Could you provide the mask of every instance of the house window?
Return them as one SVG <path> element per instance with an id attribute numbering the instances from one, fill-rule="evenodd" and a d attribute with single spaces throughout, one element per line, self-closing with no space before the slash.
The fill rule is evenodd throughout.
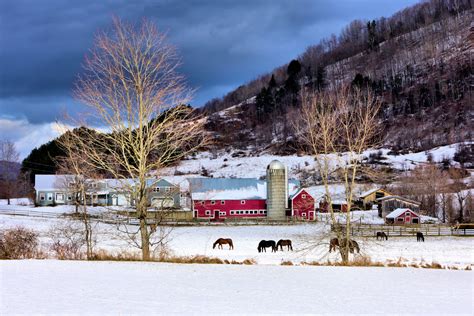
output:
<path id="1" fill-rule="evenodd" d="M 67 196 L 67 200 L 71 201 L 72 200 L 72 196 L 68 194 Z"/>
<path id="2" fill-rule="evenodd" d="M 302 199 L 306 199 L 306 194 L 302 194 Z"/>
<path id="3" fill-rule="evenodd" d="M 45 199 L 45 193 L 40 193 L 40 195 L 39 196 L 41 201 L 44 201 Z"/>
<path id="4" fill-rule="evenodd" d="M 171 188 L 169 187 L 165 187 L 165 192 L 170 192 L 171 190 Z"/>
<path id="5" fill-rule="evenodd" d="M 56 196 L 56 200 L 59 201 L 64 201 L 64 194 L 60 193 L 57 193 Z"/>
<path id="6" fill-rule="evenodd" d="M 71 188 L 75 186 L 75 183 L 73 182 L 69 182 L 68 184 L 68 188 L 69 187 Z"/>
<path id="7" fill-rule="evenodd" d="M 240 202 L 242 205 L 245 204 L 246 201 L 245 200 L 241 200 Z"/>
<path id="8" fill-rule="evenodd" d="M 224 205 L 225 203 L 225 201 L 223 200 L 221 200 L 221 205 Z"/>
<path id="9" fill-rule="evenodd" d="M 215 205 L 215 201 L 211 201 L 211 205 Z"/>
<path id="10" fill-rule="evenodd" d="M 152 189 L 154 190 L 152 191 L 156 192 L 160 192 L 160 188 L 158 187 L 156 187 Z"/>
<path id="11" fill-rule="evenodd" d="M 52 193 L 48 193 L 47 196 L 48 201 L 52 201 L 53 199 L 53 194 Z"/>

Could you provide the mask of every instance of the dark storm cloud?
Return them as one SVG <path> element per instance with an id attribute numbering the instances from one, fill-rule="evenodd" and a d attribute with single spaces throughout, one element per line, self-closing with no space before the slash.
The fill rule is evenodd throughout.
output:
<path id="1" fill-rule="evenodd" d="M 190 85 L 199 89 L 194 104 L 201 105 L 211 98 L 221 96 L 233 88 L 296 57 L 309 45 L 317 43 L 320 38 L 338 32 L 340 28 L 355 18 L 372 18 L 389 14 L 417 1 L 411 0 L 392 1 L 370 0 L 303 0 L 235 1 L 231 0 L 183 1 L 160 0 L 152 1 L 99 1 L 95 0 L 63 1 L 14 0 L 7 3 L 3 1 L 0 8 L 0 116 L 12 118 L 22 118 L 34 123 L 49 122 L 55 119 L 64 108 L 73 111 L 81 106 L 71 101 L 70 94 L 74 78 L 79 71 L 84 55 L 91 46 L 94 34 L 98 29 L 109 25 L 113 14 L 128 20 L 136 20 L 144 16 L 154 20 L 162 31 L 167 31 L 171 42 L 176 45 L 182 56 L 183 64 L 181 69 L 188 78 Z"/>

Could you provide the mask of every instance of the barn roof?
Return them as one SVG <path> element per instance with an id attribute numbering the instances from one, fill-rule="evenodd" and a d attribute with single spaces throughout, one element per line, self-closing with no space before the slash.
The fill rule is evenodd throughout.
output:
<path id="1" fill-rule="evenodd" d="M 364 192 L 359 195 L 359 198 L 363 198 L 370 195 L 371 194 L 378 191 L 382 191 L 387 193 L 389 192 L 384 189 L 380 188 L 375 188 Z"/>
<path id="2" fill-rule="evenodd" d="M 404 208 L 400 208 L 396 209 L 390 213 L 386 215 L 386 218 L 396 218 L 408 211 L 417 216 L 418 218 L 419 216 L 419 215 L 411 210 L 412 209 Z"/>
<path id="3" fill-rule="evenodd" d="M 188 178 L 192 200 L 229 200 L 252 199 L 267 199 L 267 181 L 250 178 Z M 289 180 L 289 195 L 293 194 L 298 189 L 299 181 L 293 180 Z"/>
<path id="4" fill-rule="evenodd" d="M 403 201 L 407 203 L 409 203 L 417 205 L 421 205 L 421 203 L 417 201 L 406 198 L 401 196 L 395 195 L 391 195 L 389 196 L 388 196 L 376 199 L 376 201 L 383 201 L 388 200 L 395 199 Z"/>

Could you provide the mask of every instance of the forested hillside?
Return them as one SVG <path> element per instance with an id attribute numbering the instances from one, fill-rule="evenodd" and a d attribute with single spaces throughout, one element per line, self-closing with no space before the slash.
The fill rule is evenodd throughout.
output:
<path id="1" fill-rule="evenodd" d="M 298 144 L 293 144 L 291 120 L 297 116 L 301 101 L 300 92 L 303 87 L 316 90 L 330 90 L 343 83 L 364 87 L 369 86 L 384 101 L 380 118 L 383 122 L 384 144 L 398 150 L 409 149 L 421 150 L 456 142 L 472 140 L 474 115 L 473 104 L 474 20 L 473 5 L 470 0 L 431 0 L 400 11 L 391 17 L 370 21 L 353 20 L 338 36 L 333 35 L 310 47 L 296 59 L 236 89 L 222 98 L 209 101 L 202 110 L 209 115 L 207 127 L 215 135 L 219 145 L 231 145 L 237 148 L 253 146 L 261 150 L 267 149 L 275 153 L 285 154 L 295 150 Z"/>

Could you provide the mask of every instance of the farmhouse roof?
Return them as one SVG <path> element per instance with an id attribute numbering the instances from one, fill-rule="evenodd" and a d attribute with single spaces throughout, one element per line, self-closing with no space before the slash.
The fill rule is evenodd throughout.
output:
<path id="1" fill-rule="evenodd" d="M 195 200 L 229 200 L 252 199 L 267 199 L 267 185 L 266 181 L 250 178 L 189 178 L 188 180 L 190 185 L 191 197 Z M 290 196 L 292 194 L 299 188 L 299 181 L 293 180 L 289 180 L 288 188 Z"/>
<path id="2" fill-rule="evenodd" d="M 407 203 L 418 205 L 421 205 L 421 203 L 417 201 L 406 198 L 401 196 L 395 195 L 392 195 L 388 196 L 376 199 L 376 201 L 383 201 L 388 200 L 395 199 L 403 201 Z"/>
<path id="3" fill-rule="evenodd" d="M 419 215 L 410 209 L 406 208 L 398 208 L 396 209 L 390 213 L 386 215 L 386 218 L 396 218 L 408 211 L 417 216 L 419 216 Z"/>
<path id="4" fill-rule="evenodd" d="M 35 174 L 35 190 L 40 191 L 52 191 L 64 188 L 66 188 L 68 182 L 73 181 L 75 176 L 73 175 L 55 175 Z"/>

